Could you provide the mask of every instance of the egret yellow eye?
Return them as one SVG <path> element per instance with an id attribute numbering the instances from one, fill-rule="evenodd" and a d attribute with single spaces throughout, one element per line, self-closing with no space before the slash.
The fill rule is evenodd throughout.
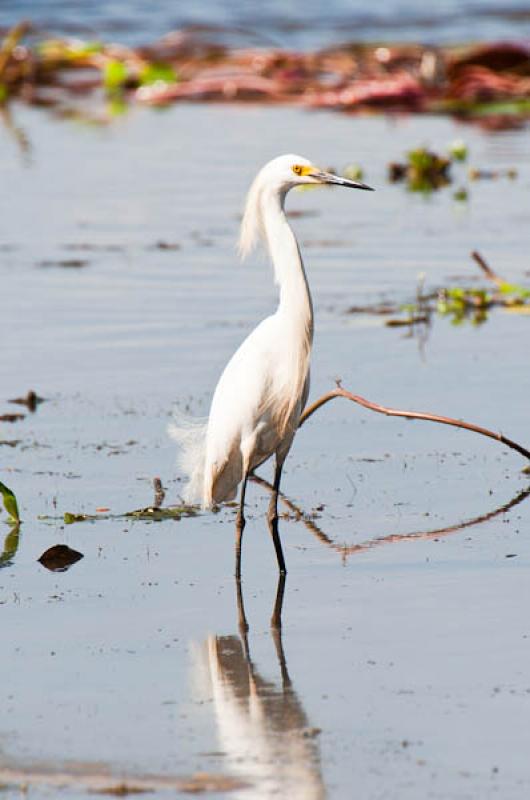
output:
<path id="1" fill-rule="evenodd" d="M 292 171 L 297 175 L 301 175 L 303 170 L 302 166 L 300 165 L 293 165 L 292 167 Z"/>

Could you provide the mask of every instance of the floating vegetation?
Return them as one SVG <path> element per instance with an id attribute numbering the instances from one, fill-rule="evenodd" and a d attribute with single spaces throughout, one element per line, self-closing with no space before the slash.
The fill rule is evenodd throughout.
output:
<path id="1" fill-rule="evenodd" d="M 131 103 L 161 106 L 181 101 L 200 101 L 294 103 L 308 107 L 355 111 L 366 109 L 403 110 L 419 113 L 450 113 L 491 128 L 515 126 L 530 116 L 530 45 L 523 43 L 501 43 L 439 48 L 413 44 L 388 45 L 355 43 L 309 52 L 247 47 L 243 49 L 231 48 L 213 40 L 212 30 L 191 28 L 172 32 L 150 45 L 134 48 L 116 44 L 75 39 L 40 39 L 28 23 L 20 23 L 7 33 L 0 48 L 0 103 L 6 104 L 13 98 L 54 109 L 59 115 L 104 123 L 125 112 Z M 465 159 L 465 148 L 454 147 L 453 158 Z"/>
<path id="2" fill-rule="evenodd" d="M 347 313 L 366 313 L 390 317 L 385 322 L 386 327 L 405 327 L 412 328 L 417 325 L 429 326 L 435 314 L 449 319 L 453 325 L 460 325 L 467 321 L 474 325 L 480 325 L 487 321 L 490 310 L 499 308 L 523 314 L 530 313 L 530 288 L 521 285 L 508 282 L 495 273 L 479 253 L 475 251 L 471 255 L 491 284 L 487 287 L 451 286 L 438 288 L 425 293 L 422 276 L 417 289 L 415 301 L 401 304 L 381 303 L 365 306 L 352 306 Z"/>
<path id="3" fill-rule="evenodd" d="M 90 521 L 114 519 L 122 519 L 129 518 L 156 521 L 169 520 L 167 519 L 179 520 L 183 517 L 190 517 L 198 515 L 198 507 L 189 505 L 171 506 L 163 508 L 155 505 L 139 509 L 128 512 L 116 514 L 107 513 L 89 514 L 78 514 L 69 512 L 65 512 L 63 516 L 64 523 L 68 525 L 81 522 Z"/>
<path id="4" fill-rule="evenodd" d="M 407 153 L 407 160 L 403 163 L 390 163 L 388 169 L 388 177 L 391 182 L 405 181 L 410 191 L 430 191 L 448 185 L 451 180 L 450 173 L 451 159 L 437 154 L 425 148 L 418 148 Z"/>
<path id="5" fill-rule="evenodd" d="M 459 140 L 448 145 L 447 154 L 440 154 L 423 147 L 419 147 L 407 153 L 405 162 L 391 162 L 388 166 L 388 180 L 393 183 L 404 182 L 410 191 L 428 193 L 446 186 L 453 182 L 452 166 L 467 160 L 469 153 L 467 145 Z M 471 182 L 488 179 L 493 180 L 507 178 L 513 180 L 519 175 L 515 168 L 508 168 L 495 170 L 470 167 L 467 171 L 467 180 Z M 468 187 L 464 185 L 466 174 L 460 170 L 460 177 L 462 184 L 454 194 L 454 199 L 459 202 L 467 202 L 469 195 Z"/>

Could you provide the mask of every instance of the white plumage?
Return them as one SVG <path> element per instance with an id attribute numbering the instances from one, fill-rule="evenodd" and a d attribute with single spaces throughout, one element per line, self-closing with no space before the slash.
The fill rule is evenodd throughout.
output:
<path id="1" fill-rule="evenodd" d="M 239 250 L 244 258 L 262 237 L 265 242 L 274 267 L 275 281 L 280 289 L 280 300 L 276 312 L 261 322 L 244 341 L 225 367 L 215 390 L 207 423 L 194 424 L 177 421 L 171 428 L 172 435 L 181 445 L 180 466 L 189 477 L 186 501 L 199 500 L 205 508 L 234 498 L 242 482 L 240 511 L 238 516 L 239 540 L 244 522 L 244 496 L 248 474 L 272 455 L 276 456 L 275 490 L 269 510 L 269 521 L 277 523 L 277 495 L 283 463 L 291 446 L 309 391 L 309 370 L 313 331 L 313 312 L 311 298 L 299 247 L 284 211 L 285 196 L 292 187 L 301 184 L 330 183 L 365 189 L 370 187 L 322 171 L 301 156 L 285 155 L 270 161 L 258 174 L 249 191 L 242 223 Z M 285 571 L 277 530 L 273 535 L 280 570 Z"/>

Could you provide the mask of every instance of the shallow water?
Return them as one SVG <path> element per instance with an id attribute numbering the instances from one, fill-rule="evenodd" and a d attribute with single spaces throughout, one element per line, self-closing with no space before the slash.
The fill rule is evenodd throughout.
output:
<path id="1" fill-rule="evenodd" d="M 426 798 L 522 797 L 530 787 L 529 544 L 530 502 L 521 458 L 492 441 L 426 423 L 391 420 L 338 400 L 317 414 L 299 434 L 285 469 L 283 489 L 314 526 L 290 516 L 280 522 L 288 568 L 281 640 L 268 629 L 276 594 L 276 569 L 265 521 L 267 491 L 251 485 L 243 557 L 243 600 L 250 630 L 246 657 L 233 578 L 233 509 L 162 523 L 120 518 L 64 525 L 62 513 L 125 512 L 153 503 L 152 477 L 161 476 L 169 503 L 178 502 L 180 483 L 166 429 L 174 405 L 204 415 L 220 369 L 243 337 L 274 306 L 276 293 L 264 260 L 239 266 L 234 251 L 242 199 L 256 168 L 278 152 L 299 151 L 325 166 L 361 162 L 375 194 L 322 190 L 291 194 L 289 200 L 314 295 L 316 319 L 312 398 L 328 390 L 339 375 L 346 387 L 384 404 L 446 413 L 495 428 L 528 446 L 528 316 L 498 311 L 480 328 L 436 319 L 424 345 L 375 316 L 346 314 L 350 305 L 414 298 L 419 271 L 431 287 L 477 275 L 468 251 L 476 247 L 508 281 L 528 283 L 530 141 L 526 132 L 488 134 L 437 118 L 354 118 L 281 109 L 179 106 L 162 112 L 136 111 L 107 129 L 58 122 L 32 109 L 16 109 L 16 119 L 33 145 L 28 159 L 5 129 L 1 131 L 2 226 L 0 266 L 3 295 L 0 377 L 1 413 L 26 411 L 6 401 L 33 388 L 48 401 L 18 424 L 1 423 L 2 456 L 0 479 L 18 494 L 23 521 L 17 548 L 0 572 L 2 639 L 0 765 L 23 770 L 66 768 L 72 775 L 107 768 L 116 776 L 222 774 L 244 780 L 249 787 L 219 794 L 234 797 Z M 469 143 L 472 165 L 491 168 L 518 166 L 518 179 L 471 183 L 468 204 L 455 203 L 452 189 L 466 182 L 464 166 L 453 187 L 424 198 L 385 183 L 385 165 L 420 143 L 442 148 L 458 135 Z M 85 555 L 65 573 L 49 572 L 36 561 L 45 549 L 60 542 Z M 31 788 L 31 797 L 56 796 L 40 782 Z M 75 258 L 88 263 L 63 268 L 53 262 Z M 60 796 L 84 796 L 70 785 Z M 516 499 L 514 507 L 483 519 Z"/>

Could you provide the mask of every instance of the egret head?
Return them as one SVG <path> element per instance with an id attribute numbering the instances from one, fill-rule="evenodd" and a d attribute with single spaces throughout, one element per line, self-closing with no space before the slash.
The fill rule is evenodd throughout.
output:
<path id="1" fill-rule="evenodd" d="M 276 202 L 279 197 L 282 204 L 287 192 L 294 187 L 301 185 L 337 185 L 352 188 L 373 191 L 372 188 L 363 183 L 351 180 L 335 175 L 316 166 L 307 159 L 301 156 L 291 154 L 277 157 L 269 162 L 260 170 L 249 191 L 243 217 L 239 246 L 240 253 L 243 258 L 252 250 L 263 231 L 263 203 Z"/>
<path id="2" fill-rule="evenodd" d="M 364 190 L 373 191 L 371 187 L 361 182 L 350 180 L 326 171 L 315 165 L 307 159 L 301 156 L 290 154 L 275 158 L 263 167 L 260 174 L 262 185 L 268 185 L 280 192 L 286 192 L 298 185 L 316 185 L 320 184 L 335 185 Z"/>

